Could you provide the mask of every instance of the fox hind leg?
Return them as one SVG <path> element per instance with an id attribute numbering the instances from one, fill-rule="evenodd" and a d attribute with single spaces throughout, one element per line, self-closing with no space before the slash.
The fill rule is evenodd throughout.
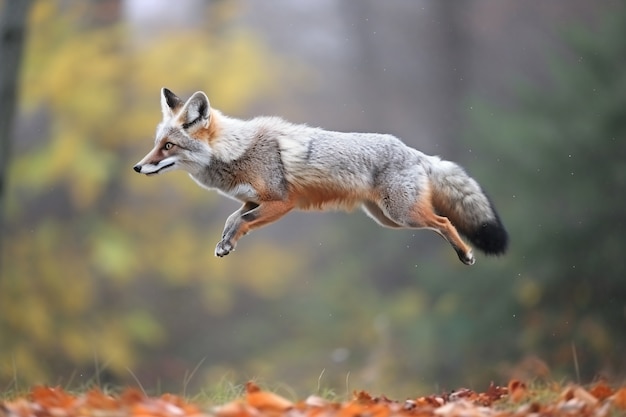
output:
<path id="1" fill-rule="evenodd" d="M 437 233 L 450 243 L 453 248 L 462 262 L 467 265 L 473 265 L 475 262 L 472 249 L 462 240 L 457 231 L 448 218 L 437 215 L 433 212 L 429 212 L 421 217 L 421 222 L 425 225 L 421 227 L 429 228 Z"/>
<path id="2" fill-rule="evenodd" d="M 464 242 L 460 236 L 457 230 L 447 217 L 440 216 L 435 211 L 430 200 L 430 194 L 428 189 L 416 191 L 417 196 L 412 204 L 403 199 L 399 200 L 392 198 L 384 198 L 377 205 L 378 211 L 384 218 L 400 227 L 421 229 L 419 228 L 424 228 L 432 230 L 444 238 L 453 248 L 462 262 L 467 265 L 474 265 L 475 259 L 471 247 Z M 368 206 L 363 208 L 373 217 L 377 211 Z M 380 217 L 376 216 L 378 222 L 385 226 L 390 226 L 380 221 Z"/>
<path id="3" fill-rule="evenodd" d="M 363 211 L 370 217 L 379 224 L 384 227 L 395 228 L 402 228 L 402 226 L 390 219 L 378 205 L 374 202 L 370 201 L 365 201 L 362 206 Z"/>
<path id="4" fill-rule="evenodd" d="M 410 211 L 410 217 L 413 227 L 418 227 L 431 229 L 437 233 L 450 243 L 453 248 L 462 262 L 467 265 L 473 265 L 475 261 L 471 247 L 464 242 L 460 236 L 457 230 L 447 217 L 439 216 L 435 211 L 430 201 L 430 198 L 420 198 Z"/>

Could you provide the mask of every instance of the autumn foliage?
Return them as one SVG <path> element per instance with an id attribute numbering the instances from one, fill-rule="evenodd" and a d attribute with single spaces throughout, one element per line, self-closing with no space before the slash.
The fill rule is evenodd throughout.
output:
<path id="1" fill-rule="evenodd" d="M 333 401 L 314 395 L 299 401 L 292 401 L 275 393 L 261 389 L 253 382 L 247 382 L 244 395 L 232 401 L 218 405 L 201 405 L 193 404 L 179 396 L 168 394 L 149 396 L 137 389 L 130 388 L 117 395 L 108 394 L 97 388 L 80 394 L 72 394 L 58 387 L 34 387 L 26 397 L 0 403 L 0 417 L 64 416 L 123 416 L 144 417 L 153 416 L 166 417 L 199 416 L 232 417 L 366 417 L 489 416 L 611 416 L 626 412 L 626 387 L 614 389 L 604 382 L 600 382 L 587 389 L 579 385 L 544 387 L 537 389 L 529 388 L 523 381 L 513 380 L 505 388 L 492 384 L 483 392 L 464 389 L 438 395 L 423 396 L 400 401 L 381 396 L 376 397 L 365 391 L 354 392 L 351 399 L 344 401 Z"/>

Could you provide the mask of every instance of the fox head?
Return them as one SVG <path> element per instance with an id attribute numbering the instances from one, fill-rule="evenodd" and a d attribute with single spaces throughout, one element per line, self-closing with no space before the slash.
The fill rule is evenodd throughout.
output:
<path id="1" fill-rule="evenodd" d="M 200 161 L 207 161 L 206 156 L 210 157 L 211 151 L 207 141 L 202 139 L 210 136 L 211 111 L 208 99 L 204 92 L 199 91 L 195 93 L 185 102 L 165 87 L 161 91 L 161 105 L 164 118 L 157 128 L 154 148 L 132 168 L 138 173 L 153 175 L 177 169 L 182 169 L 193 174 L 201 166 Z"/>

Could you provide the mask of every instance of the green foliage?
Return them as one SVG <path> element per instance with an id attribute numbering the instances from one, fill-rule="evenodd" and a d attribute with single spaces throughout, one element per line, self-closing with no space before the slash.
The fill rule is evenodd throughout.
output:
<path id="1" fill-rule="evenodd" d="M 623 352 L 626 346 L 624 301 L 626 297 L 626 265 L 623 261 L 624 237 L 626 233 L 626 203 L 621 192 L 626 188 L 626 167 L 621 159 L 626 152 L 626 76 L 623 67 L 626 57 L 626 9 L 620 7 L 594 33 L 580 27 L 570 28 L 563 33 L 570 47 L 567 55 L 552 59 L 552 84 L 548 87 L 525 85 L 519 89 L 519 102 L 515 109 L 497 109 L 492 105 L 476 103 L 474 143 L 480 138 L 486 143 L 481 155 L 498 155 L 503 174 L 500 181 L 494 181 L 493 194 L 510 196 L 502 210 L 510 221 L 513 240 L 509 269 L 518 273 L 512 301 L 522 310 L 523 331 L 514 339 L 522 351 L 539 353 L 558 370 L 573 370 L 572 345 L 576 348 L 583 373 L 587 378 L 608 368 L 617 373 L 626 371 Z M 504 308 L 502 314 L 513 316 L 515 309 Z"/>

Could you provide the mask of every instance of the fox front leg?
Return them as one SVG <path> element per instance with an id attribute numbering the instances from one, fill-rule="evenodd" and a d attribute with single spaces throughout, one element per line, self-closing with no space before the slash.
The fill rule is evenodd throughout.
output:
<path id="1" fill-rule="evenodd" d="M 227 255 L 235 249 L 236 243 L 239 237 L 237 237 L 237 233 L 241 226 L 243 215 L 259 206 L 258 204 L 250 202 L 246 202 L 242 207 L 231 214 L 228 218 L 225 224 L 222 236 L 222 240 L 217 244 L 215 251 L 215 256 L 222 257 Z"/>
<path id="2" fill-rule="evenodd" d="M 239 209 L 229 216 L 225 224 L 222 239 L 217 245 L 215 251 L 215 255 L 219 257 L 226 256 L 235 249 L 238 240 L 252 230 L 275 221 L 290 211 L 295 206 L 289 201 L 267 201 L 259 204 L 252 202 L 247 202 Z"/>

